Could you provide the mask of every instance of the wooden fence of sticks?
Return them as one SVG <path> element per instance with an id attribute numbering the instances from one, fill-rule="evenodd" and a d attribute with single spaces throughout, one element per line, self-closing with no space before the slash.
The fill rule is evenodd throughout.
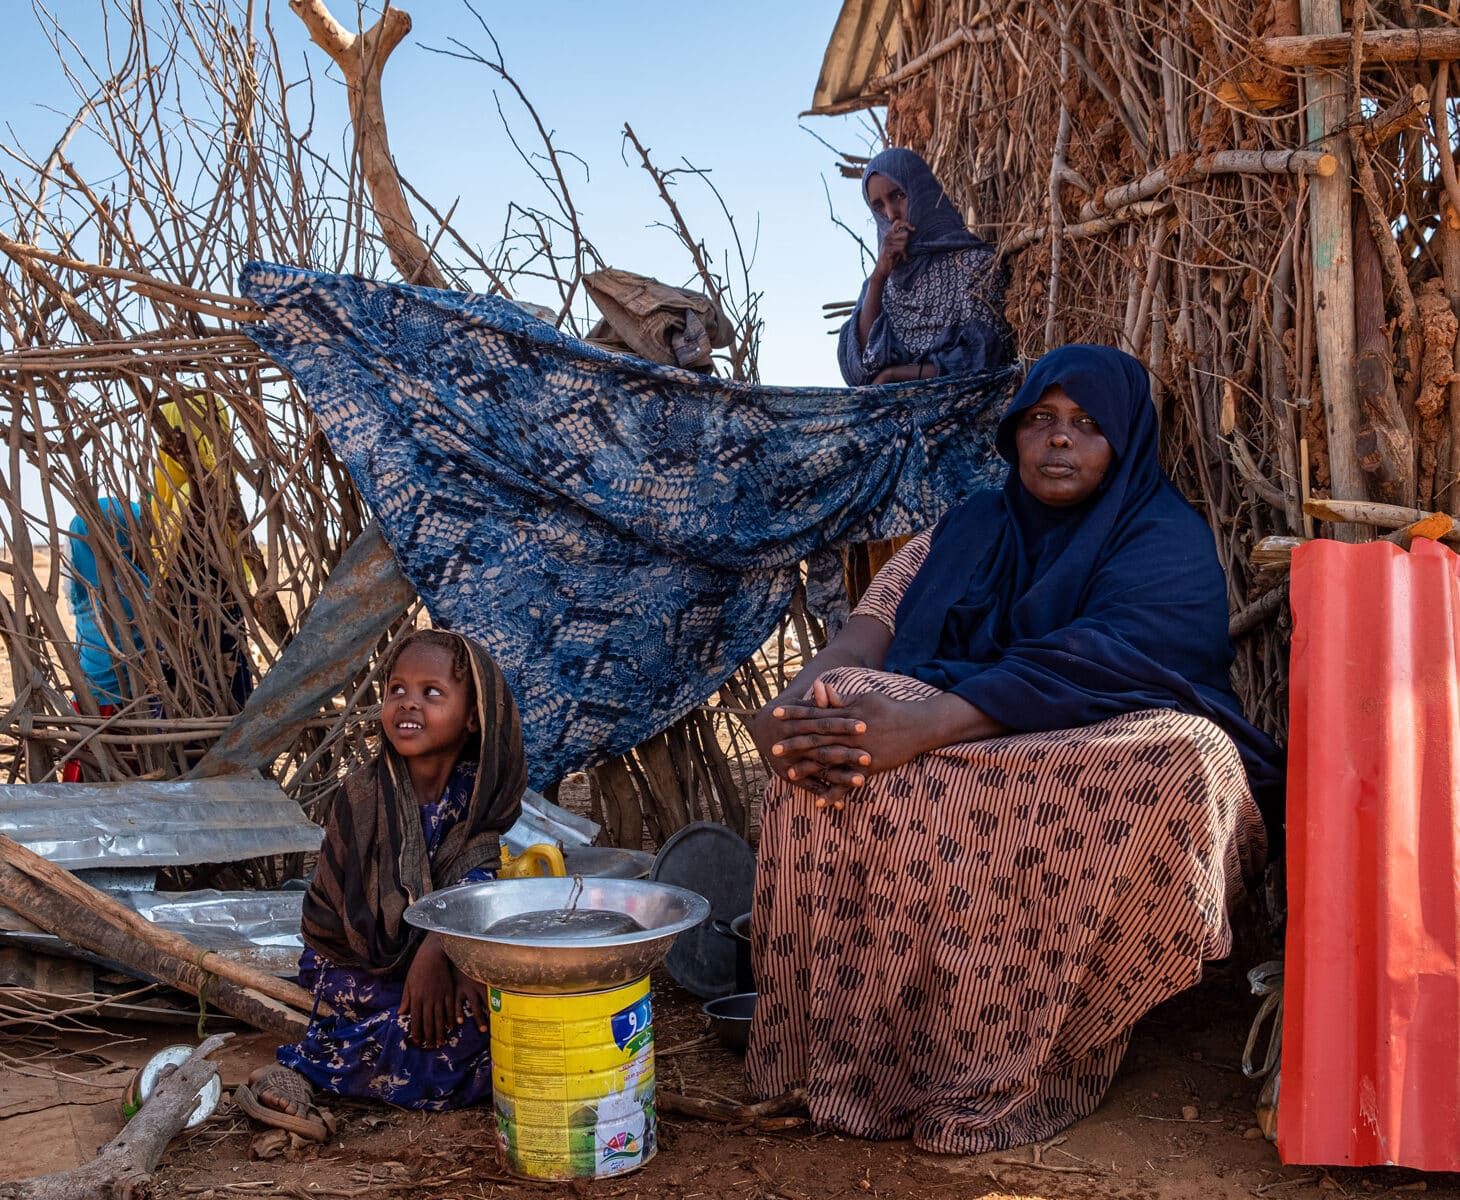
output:
<path id="1" fill-rule="evenodd" d="M 70 760 L 101 778 L 174 777 L 189 769 L 238 711 L 240 674 L 266 673 L 368 514 L 290 381 L 236 331 L 253 313 L 230 293 L 242 262 L 258 258 L 508 294 L 526 286 L 555 296 L 559 324 L 584 330 L 583 274 L 603 264 L 578 218 L 570 168 L 483 28 L 491 53 L 460 52 L 497 78 L 540 140 L 541 203 L 511 205 L 504 238 L 484 248 L 398 175 L 389 151 L 379 78 L 411 20 L 396 8 L 358 36 L 338 25 L 322 0 L 292 0 L 290 8 L 345 80 L 355 138 L 342 158 L 315 150 L 300 97 L 313 82 L 283 74 L 268 5 L 167 1 L 116 27 L 104 61 L 84 61 L 55 25 L 51 39 L 78 95 L 75 117 L 45 156 L 5 145 L 13 166 L 0 181 L 0 407 L 5 417 L 0 625 L 15 683 L 0 705 L 0 778 L 55 779 Z M 1025 358 L 1071 339 L 1119 344 L 1147 362 L 1155 381 L 1167 468 L 1213 527 L 1230 583 L 1239 686 L 1253 715 L 1279 735 L 1285 722 L 1286 646 L 1283 563 L 1295 538 L 1448 535 L 1460 465 L 1460 202 L 1451 65 L 1460 61 L 1460 9 L 1362 0 L 1215 0 L 1208 4 L 850 0 L 846 10 L 885 7 L 897 49 L 830 108 L 886 104 L 889 139 L 921 149 L 973 223 L 999 241 L 1012 273 L 1009 308 Z M 757 769 L 736 715 L 769 697 L 819 635 L 798 608 L 771 647 L 696 715 L 592 776 L 594 806 L 618 843 L 659 840 L 689 819 L 708 816 L 747 829 Z M 272 770 L 308 809 L 369 748 L 377 655 L 292 741 Z M 62 556 L 67 511 L 117 535 L 91 539 L 99 575 L 89 594 L 115 641 L 129 700 L 105 715 L 88 689 L 67 621 Z M 718 266 L 674 204 L 674 182 L 626 129 L 702 287 L 729 312 L 739 332 L 720 369 L 754 379 L 759 318 L 745 267 Z M 141 498 L 135 508 L 103 506 L 105 497 Z"/>
<path id="2" fill-rule="evenodd" d="M 379 84 L 389 56 L 412 26 L 398 8 L 358 35 L 339 24 L 322 0 L 294 0 L 289 7 L 344 80 L 355 139 L 343 157 L 317 151 L 309 67 L 286 76 L 270 7 L 243 0 L 165 2 L 116 12 L 104 59 L 89 62 L 40 5 L 36 11 L 77 94 L 75 115 L 46 155 L 4 144 L 11 166 L 0 180 L 0 404 L 7 453 L 0 465 L 0 630 L 15 686 L 0 698 L 0 782 L 57 780 L 72 762 L 93 780 L 184 776 L 233 722 L 249 686 L 284 653 L 305 611 L 369 516 L 293 383 L 237 330 L 257 313 L 230 292 L 244 262 L 257 259 L 402 279 L 439 287 L 552 296 L 558 324 L 581 335 L 590 323 L 582 276 L 605 265 L 585 232 L 572 192 L 574 157 L 558 148 L 484 25 L 481 54 L 457 43 L 450 52 L 486 70 L 539 143 L 527 160 L 541 164 L 539 202 L 512 202 L 500 242 L 480 246 L 401 177 L 391 156 Z M 798 610 L 767 657 L 748 665 L 702 709 L 638 750 L 596 770 L 591 789 L 599 815 L 620 845 L 662 839 L 691 818 L 721 819 L 745 831 L 758 767 L 735 712 L 765 702 L 813 636 Z M 367 755 L 377 713 L 374 676 L 391 639 L 421 616 L 413 609 L 394 625 L 367 666 L 295 732 L 271 772 L 311 813 L 344 772 Z M 728 253 L 719 259 L 690 229 L 675 198 L 680 184 L 708 185 L 690 164 L 662 170 L 626 126 L 625 141 L 649 175 L 696 281 L 732 319 L 736 334 L 718 369 L 737 378 L 754 379 L 761 318 L 734 220 L 725 212 Z M 94 607 L 126 700 L 108 710 L 89 689 L 68 616 L 71 599 Z M 95 577 L 78 591 L 70 581 L 69 513 L 86 523 Z M 277 864 L 252 863 L 230 882 L 270 882 Z"/>

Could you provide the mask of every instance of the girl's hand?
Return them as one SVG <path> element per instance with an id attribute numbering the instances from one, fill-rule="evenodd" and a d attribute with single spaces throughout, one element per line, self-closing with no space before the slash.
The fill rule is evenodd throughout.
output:
<path id="1" fill-rule="evenodd" d="M 906 259 L 908 243 L 915 228 L 906 221 L 895 221 L 882 242 L 872 276 L 885 280 L 890 275 L 894 268 Z"/>
<path id="2" fill-rule="evenodd" d="M 466 1019 L 474 1021 L 479 1032 L 486 1034 L 489 1029 L 489 1000 L 486 986 L 469 977 L 452 964 L 451 968 L 454 985 L 454 995 L 453 1012 L 459 1016 L 464 1013 Z"/>
<path id="3" fill-rule="evenodd" d="M 440 1047 L 447 1034 L 461 1022 L 461 1008 L 456 1002 L 456 990 L 453 978 L 453 969 L 438 938 L 429 934 L 417 952 L 406 976 L 400 1007 L 401 1018 L 406 1022 L 408 1040 L 413 1044 L 428 1048 Z"/>

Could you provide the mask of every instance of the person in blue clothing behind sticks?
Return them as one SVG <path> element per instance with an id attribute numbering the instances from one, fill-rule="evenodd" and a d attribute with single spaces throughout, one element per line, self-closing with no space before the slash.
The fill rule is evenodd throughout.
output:
<path id="1" fill-rule="evenodd" d="M 434 1112 L 476 1104 L 493 1095 L 485 987 L 461 973 L 446 957 L 439 939 L 407 924 L 402 917 L 410 902 L 444 886 L 492 879 L 500 859 L 500 836 L 518 820 L 527 778 L 518 709 L 501 672 L 483 648 L 458 634 L 432 630 L 412 633 L 387 661 L 381 717 L 384 743 L 377 758 L 349 775 L 331 804 L 316 872 L 304 899 L 300 982 L 333 1009 L 332 1015 L 315 1014 L 302 1041 L 278 1049 L 277 1064 L 263 1068 L 234 1096 L 241 1109 L 257 1120 L 322 1141 L 328 1136 L 329 1123 L 313 1102 L 314 1089 Z"/>
<path id="2" fill-rule="evenodd" d="M 839 366 L 849 386 L 901 382 L 1003 367 L 1013 359 L 1013 336 L 1003 314 L 1006 278 L 994 247 L 970 232 L 926 162 L 910 148 L 888 148 L 871 159 L 863 175 L 863 195 L 876 220 L 879 255 L 851 316 L 842 329 L 838 349 Z"/>
<path id="3" fill-rule="evenodd" d="M 128 696 L 127 663 L 136 663 L 146 646 L 136 627 L 131 596 L 146 592 L 150 582 L 134 558 L 133 535 L 141 520 L 141 507 L 109 496 L 97 500 L 99 521 L 76 515 L 68 526 L 66 594 L 76 625 L 76 649 L 88 688 L 102 717 L 114 715 Z M 120 576 L 115 556 L 105 552 L 98 556 L 101 541 L 113 542 L 136 578 L 131 585 Z M 78 782 L 81 778 L 81 762 L 72 758 L 63 767 L 64 782 Z M 103 571 L 110 586 L 103 588 Z M 114 590 L 116 599 L 109 599 L 107 593 Z M 119 605 L 119 611 L 111 611 L 111 605 Z"/>

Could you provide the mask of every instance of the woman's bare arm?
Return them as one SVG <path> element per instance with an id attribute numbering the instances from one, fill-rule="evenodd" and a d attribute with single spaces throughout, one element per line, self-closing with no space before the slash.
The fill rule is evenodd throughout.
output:
<path id="1" fill-rule="evenodd" d="M 893 638 L 892 632 L 880 621 L 871 617 L 853 615 L 843 628 L 802 670 L 780 695 L 766 708 L 773 709 L 784 701 L 796 702 L 808 696 L 816 679 L 834 669 L 842 667 L 857 667 L 881 670 Z"/>

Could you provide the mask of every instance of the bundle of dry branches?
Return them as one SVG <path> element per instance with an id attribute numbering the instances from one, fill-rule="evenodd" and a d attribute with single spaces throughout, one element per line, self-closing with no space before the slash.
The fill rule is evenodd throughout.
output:
<path id="1" fill-rule="evenodd" d="M 237 332 L 256 313 L 231 291 L 243 263 L 255 259 L 371 275 L 502 294 L 548 291 L 559 325 L 580 334 L 592 323 L 581 276 L 604 265 L 586 234 L 571 191 L 575 156 L 558 149 L 484 24 L 490 56 L 456 42 L 446 51 L 490 70 L 532 128 L 541 148 L 519 150 L 542 184 L 538 200 L 511 200 L 501 236 L 487 249 L 461 232 L 399 174 L 389 152 L 379 85 L 388 56 L 410 28 L 409 15 L 391 8 L 372 29 L 350 34 L 320 0 L 290 0 L 289 7 L 345 77 L 354 141 L 340 161 L 312 149 L 313 83 L 306 65 L 295 79 L 283 75 L 269 3 L 96 0 L 110 31 L 101 59 L 90 62 L 39 3 L 35 10 L 79 99 L 73 120 L 46 156 L 0 142 L 13 167 L 0 182 L 0 411 L 8 437 L 0 478 L 0 634 L 14 674 L 14 696 L 0 695 L 0 781 L 55 779 L 74 760 L 94 779 L 182 776 L 230 724 L 254 682 L 278 659 L 336 562 L 370 517 L 293 383 Z M 615 811 L 627 828 L 629 799 L 656 836 L 698 811 L 743 822 L 744 773 L 725 716 L 700 715 L 666 737 L 688 757 L 667 773 L 626 758 L 619 769 L 639 774 Z M 717 368 L 738 379 L 754 379 L 760 324 L 746 247 L 722 202 L 731 249 L 720 263 L 688 228 L 673 192 L 682 177 L 709 184 L 690 163 L 662 171 L 629 128 L 625 129 L 689 259 L 689 281 L 711 295 L 737 326 Z M 368 750 L 378 656 L 316 718 L 301 725 L 272 771 L 308 807 Z M 105 714 L 82 669 L 67 605 L 67 509 L 85 521 L 97 577 L 82 589 L 117 668 L 120 704 Z M 412 204 L 430 215 L 418 230 Z"/>

